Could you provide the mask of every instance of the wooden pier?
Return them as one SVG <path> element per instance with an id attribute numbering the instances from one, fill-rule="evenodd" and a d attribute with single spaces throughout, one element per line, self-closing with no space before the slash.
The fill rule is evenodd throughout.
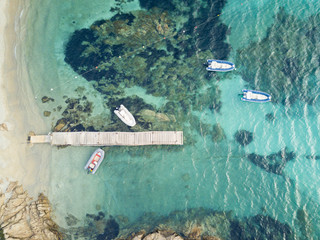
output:
<path id="1" fill-rule="evenodd" d="M 54 132 L 50 134 L 46 135 L 41 135 L 29 136 L 30 143 L 49 143 L 52 145 L 84 146 L 131 146 L 154 145 L 183 145 L 183 131 L 150 131 L 148 132 Z"/>

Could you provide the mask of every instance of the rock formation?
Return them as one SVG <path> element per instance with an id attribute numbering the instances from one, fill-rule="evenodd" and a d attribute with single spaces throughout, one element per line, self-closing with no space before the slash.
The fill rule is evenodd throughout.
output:
<path id="1" fill-rule="evenodd" d="M 49 240 L 62 239 L 62 237 L 58 231 L 58 226 L 51 218 L 51 208 L 47 197 L 42 194 L 39 194 L 38 199 L 34 201 L 28 195 L 26 191 L 24 191 L 23 187 L 16 182 L 11 182 L 5 191 L 0 193 L 0 223 L 5 239 L 9 240 L 17 239 L 24 240 L 22 239 L 39 240 Z"/>
<path id="2" fill-rule="evenodd" d="M 143 231 L 138 232 L 140 233 L 135 234 L 130 237 L 126 238 L 129 240 L 150 240 L 182 240 L 185 238 L 183 238 L 176 233 L 172 232 L 161 231 L 157 231 L 146 235 Z"/>
<path id="3" fill-rule="evenodd" d="M 283 175 L 283 170 L 288 161 L 294 160 L 294 159 L 296 155 L 293 151 L 289 152 L 288 148 L 284 148 L 278 152 L 274 153 L 271 154 L 266 156 L 260 155 L 253 153 L 247 155 L 248 160 L 249 160 L 256 165 L 261 168 L 268 172 L 274 173 L 279 175 Z"/>
<path id="4" fill-rule="evenodd" d="M 245 130 L 240 130 L 235 133 L 235 139 L 241 146 L 245 146 L 249 144 L 253 141 L 253 133 L 250 132 Z"/>
<path id="5" fill-rule="evenodd" d="M 8 131 L 8 127 L 7 127 L 6 123 L 2 123 L 1 125 L 0 123 L 0 131 Z"/>

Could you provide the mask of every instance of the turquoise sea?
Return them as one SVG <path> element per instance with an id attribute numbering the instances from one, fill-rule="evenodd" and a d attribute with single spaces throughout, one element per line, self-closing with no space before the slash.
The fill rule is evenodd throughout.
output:
<path id="1" fill-rule="evenodd" d="M 90 226 L 90 216 L 112 216 L 122 229 L 131 226 L 156 227 L 166 215 L 172 218 L 183 213 L 192 222 L 194 216 L 189 211 L 201 211 L 200 217 L 213 211 L 230 213 L 236 221 L 245 221 L 254 216 L 267 216 L 289 226 L 295 239 L 320 239 L 320 147 L 320 114 L 320 26 L 320 2 L 312 0 L 247 0 L 225 1 L 221 0 L 201 1 L 147 1 L 65 0 L 47 1 L 33 0 L 30 4 L 25 23 L 26 33 L 22 48 L 34 96 L 41 112 L 50 111 L 50 116 L 43 118 L 47 126 L 47 132 L 53 131 L 59 120 L 64 119 L 71 131 L 84 130 L 103 131 L 184 130 L 184 146 L 130 147 L 105 147 L 106 158 L 95 175 L 87 175 L 83 168 L 95 147 L 52 147 L 51 158 L 47 159 L 50 170 L 50 186 L 47 194 L 53 205 L 55 220 L 74 240 L 80 230 Z M 169 122 L 151 123 L 140 119 L 137 124 L 142 128 L 128 129 L 113 114 L 114 107 L 121 102 L 138 118 L 140 110 L 147 109 L 170 116 Z M 239 95 L 244 88 L 257 89 L 270 93 L 274 99 L 271 103 L 259 104 L 242 102 Z M 85 39 L 69 42 L 75 32 L 84 29 L 91 30 L 103 23 L 114 26 L 113 32 L 107 36 L 101 33 L 99 44 L 91 42 L 95 39 L 88 32 Z M 237 70 L 226 73 L 207 73 L 203 64 L 208 58 L 221 58 L 234 62 Z M 242 239 L 238 229 L 232 223 L 228 228 L 232 233 L 229 239 Z M 103 44 L 110 46 L 110 53 L 101 53 Z M 269 223 L 258 228 L 263 232 L 270 227 Z M 54 99 L 44 103 L 40 100 L 45 96 Z M 75 53 L 86 46 L 91 46 L 81 54 Z M 38 152 L 42 149 L 41 145 L 33 146 Z M 114 17 L 118 11 L 123 17 Z M 95 65 L 103 70 L 96 70 Z"/>

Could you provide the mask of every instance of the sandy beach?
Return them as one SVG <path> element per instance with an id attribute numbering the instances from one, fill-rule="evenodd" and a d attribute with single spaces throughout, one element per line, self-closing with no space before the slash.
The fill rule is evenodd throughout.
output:
<path id="1" fill-rule="evenodd" d="M 27 138 L 29 131 L 46 131 L 45 126 L 39 112 L 33 97 L 32 91 L 29 85 L 28 71 L 24 62 L 24 51 L 21 42 L 23 42 L 26 35 L 26 17 L 28 13 L 28 2 L 21 0 L 2 0 L 0 3 L 0 17 L 0 48 L 2 49 L 0 57 L 0 87 L 1 85 L 0 94 L 0 124 L 2 124 L 2 130 L 0 133 L 0 141 L 1 145 L 0 158 L 1 165 L 0 174 L 4 182 L 15 181 L 21 182 L 32 196 L 36 196 L 41 192 L 46 192 L 49 177 L 48 174 L 48 165 L 50 157 L 50 150 L 49 146 L 33 147 L 27 143 Z"/>

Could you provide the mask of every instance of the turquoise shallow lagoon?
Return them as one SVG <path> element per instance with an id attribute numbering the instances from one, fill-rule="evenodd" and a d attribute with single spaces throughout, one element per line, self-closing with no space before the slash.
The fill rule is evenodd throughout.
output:
<path id="1" fill-rule="evenodd" d="M 224 6 L 218 15 L 214 10 L 203 17 L 200 8 L 195 7 L 191 1 L 173 2 L 180 10 L 171 9 L 168 2 L 159 5 L 160 11 L 167 11 L 180 21 L 181 25 L 179 30 L 183 30 L 188 16 L 201 16 L 194 22 L 193 31 L 185 31 L 190 37 L 186 45 L 180 44 L 181 52 L 190 47 L 190 53 L 180 56 L 179 62 L 191 61 L 189 65 L 198 82 L 194 82 L 194 99 L 189 106 L 182 104 L 190 95 L 181 94 L 173 100 L 167 95 L 153 93 L 138 85 L 128 86 L 123 93 L 112 92 L 114 97 L 119 99 L 136 95 L 160 112 L 165 111 L 168 101 L 181 103 L 174 114 L 177 120 L 184 120 L 174 125 L 185 132 L 184 145 L 175 147 L 105 147 L 106 157 L 95 176 L 87 175 L 83 168 L 95 147 L 80 147 L 52 148 L 50 163 L 50 184 L 48 196 L 53 205 L 56 220 L 61 227 L 68 228 L 66 217 L 71 215 L 78 219 L 76 226 L 86 226 L 86 215 L 102 212 L 107 216 L 111 215 L 128 223 L 139 222 L 143 216 L 152 215 L 154 219 L 174 212 L 197 208 L 219 211 L 231 211 L 235 218 L 242 219 L 260 214 L 269 216 L 291 227 L 297 239 L 316 239 L 320 234 L 320 194 L 318 188 L 320 183 L 319 116 L 319 63 L 320 43 L 317 33 L 316 23 L 320 23 L 319 16 L 320 3 L 316 1 L 262 1 L 214 1 L 210 3 L 200 2 L 199 6 L 205 5 L 209 8 L 218 9 L 218 2 Z M 83 99 L 92 104 L 90 115 L 80 114 L 81 124 L 104 128 L 114 124 L 113 109 L 107 108 L 108 98 L 99 90 L 94 81 L 87 81 L 83 75 L 77 73 L 65 61 L 65 49 L 74 31 L 90 27 L 96 20 L 109 19 L 116 14 L 109 9 L 116 6 L 116 2 L 98 0 L 64 1 L 60 0 L 47 2 L 34 0 L 28 12 L 26 27 L 28 31 L 24 47 L 34 98 L 41 111 L 50 111 L 51 115 L 44 118 L 49 133 L 63 116 L 63 112 L 68 106 L 68 99 Z M 217 58 L 217 47 L 231 61 L 235 62 L 237 70 L 230 73 L 208 73 L 204 71 L 203 58 Z M 239 95 L 243 88 L 257 88 L 277 96 L 272 103 L 258 104 L 242 102 Z M 279 66 L 259 57 L 266 41 L 272 54 L 279 54 L 286 64 Z M 253 140 L 248 144 L 239 144 L 234 137 L 239 130 L 246 130 L 252 134 Z M 280 25 L 282 20 L 284 24 L 291 24 L 295 32 L 286 33 L 285 38 L 270 28 Z M 121 11 L 126 13 L 141 9 L 139 1 L 121 4 Z M 228 29 L 225 33 L 212 31 L 209 23 L 215 18 Z M 219 96 L 220 108 L 212 107 L 212 96 Z M 218 139 L 214 130 L 218 125 L 224 136 Z M 261 77 L 265 75 L 279 76 L 272 79 L 265 78 L 271 84 L 266 84 Z M 40 100 L 45 95 L 55 100 L 44 103 Z M 248 58 L 261 64 L 247 66 Z M 220 35 L 222 40 L 218 37 L 207 40 L 203 36 Z M 279 50 L 286 42 L 289 47 L 286 51 Z M 310 40 L 314 45 L 311 52 L 307 46 Z M 281 92 L 280 84 L 286 84 L 286 91 Z M 158 68 L 167 73 L 160 66 L 153 66 L 152 71 Z M 308 62 L 312 62 L 312 70 L 308 70 Z M 182 9 L 186 9 L 183 16 L 178 15 Z M 170 70 L 179 74 L 180 69 Z M 284 83 L 278 79 L 288 79 Z M 178 78 L 171 81 L 184 81 Z M 151 78 L 149 85 L 154 84 Z"/>

